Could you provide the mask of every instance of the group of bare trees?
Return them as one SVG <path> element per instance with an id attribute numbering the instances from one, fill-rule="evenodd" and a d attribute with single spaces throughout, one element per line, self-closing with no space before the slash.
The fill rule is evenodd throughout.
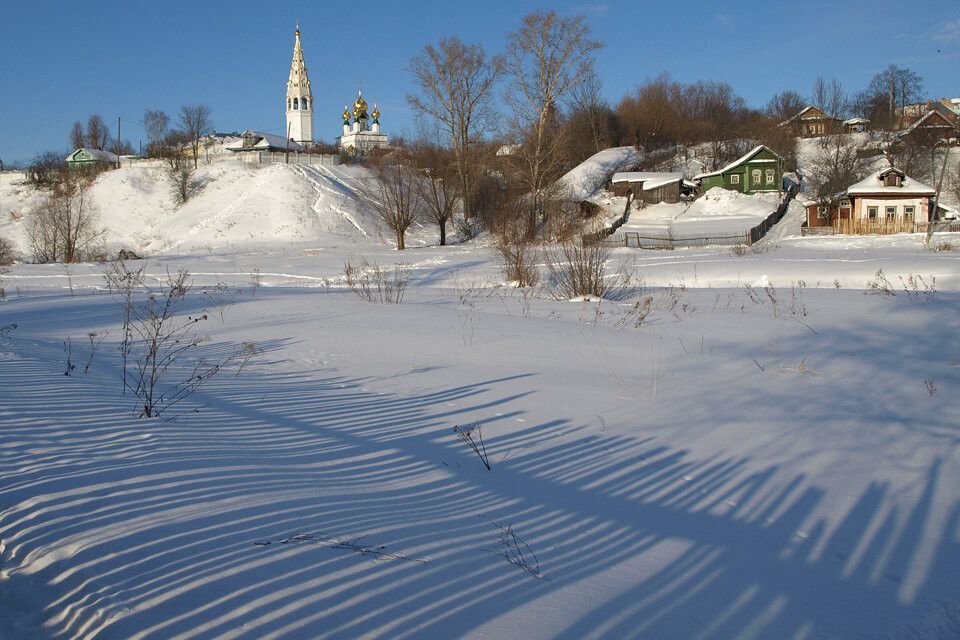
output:
<path id="1" fill-rule="evenodd" d="M 70 145 L 72 149 L 86 148 L 112 152 L 117 155 L 132 154 L 134 150 L 130 142 L 113 136 L 110 129 L 100 114 L 93 114 L 88 117 L 86 128 L 81 121 L 75 121 L 71 128 L 70 135 Z"/>
<path id="2" fill-rule="evenodd" d="M 202 104 L 182 105 L 178 115 L 177 128 L 171 128 L 171 118 L 163 111 L 149 109 L 145 111 L 143 121 L 147 136 L 147 154 L 151 157 L 163 159 L 166 176 L 177 203 L 181 204 L 187 201 L 196 190 L 198 186 L 195 174 L 198 165 L 203 139 L 213 131 L 212 110 L 206 105 Z"/>
<path id="3" fill-rule="evenodd" d="M 410 64 L 417 90 L 407 98 L 410 105 L 427 121 L 438 126 L 448 146 L 456 172 L 457 197 L 461 199 L 465 220 L 479 217 L 489 224 L 493 214 L 504 211 L 504 190 L 515 194 L 510 209 L 520 209 L 527 236 L 535 235 L 538 225 L 550 216 L 546 192 L 567 167 L 569 143 L 575 139 L 588 155 L 609 144 L 603 135 L 609 124 L 608 111 L 599 95 L 599 85 L 593 70 L 593 55 L 603 45 L 592 39 L 584 16 L 562 16 L 553 11 L 538 11 L 525 16 L 516 31 L 508 34 L 508 46 L 502 55 L 488 56 L 481 45 L 465 43 L 457 38 L 443 38 L 435 45 L 426 45 Z M 453 210 L 447 204 L 456 198 L 447 184 L 451 179 L 434 166 L 429 168 L 423 200 L 437 220 L 449 220 Z M 588 134 L 578 137 L 571 135 L 577 128 L 565 126 L 567 114 L 576 114 L 577 121 L 586 125 Z M 497 133 L 509 152 L 498 156 L 488 141 L 490 133 Z M 498 110 L 498 92 L 502 87 L 505 112 Z"/>
<path id="4" fill-rule="evenodd" d="M 34 261 L 39 263 L 54 262 L 68 263 L 89 260 L 100 251 L 101 231 L 98 225 L 98 214 L 88 194 L 90 179 L 87 175 L 77 174 L 68 176 L 49 190 L 39 204 L 34 207 L 28 220 L 27 235 Z"/>

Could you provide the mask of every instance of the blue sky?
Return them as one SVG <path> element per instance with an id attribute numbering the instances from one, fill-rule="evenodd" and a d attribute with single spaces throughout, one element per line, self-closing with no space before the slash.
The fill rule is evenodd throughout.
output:
<path id="1" fill-rule="evenodd" d="M 728 82 L 753 106 L 762 106 L 776 90 L 793 89 L 806 96 L 816 76 L 837 77 L 848 90 L 860 90 L 875 72 L 894 62 L 921 73 L 928 95 L 960 97 L 960 2 L 953 0 L 775 3 L 688 1 L 683 3 L 609 0 L 549 4 L 506 0 L 459 2 L 398 1 L 370 3 L 213 1 L 117 2 L 16 2 L 5 0 L 0 5 L 0 96 L 0 160 L 28 159 L 42 150 L 66 148 L 71 123 L 97 111 L 114 127 L 119 115 L 122 135 L 136 146 L 144 136 L 139 122 L 146 107 L 175 113 L 182 103 L 202 102 L 211 106 L 218 131 L 257 129 L 283 133 L 285 84 L 291 55 L 295 19 L 300 18 L 305 57 L 315 94 L 315 137 L 332 140 L 339 132 L 339 114 L 362 80 L 365 96 L 380 103 L 386 133 L 411 132 L 414 124 L 404 98 L 413 88 L 406 69 L 409 59 L 424 45 L 450 35 L 481 44 L 491 53 L 500 51 L 524 14 L 539 8 L 587 15 L 595 38 L 606 44 L 596 61 L 606 96 L 614 103 L 639 82 L 665 71 L 680 81 L 704 79 Z"/>

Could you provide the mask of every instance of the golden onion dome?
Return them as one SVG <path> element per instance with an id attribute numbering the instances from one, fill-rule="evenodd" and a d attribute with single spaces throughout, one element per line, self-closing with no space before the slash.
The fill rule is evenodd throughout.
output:
<path id="1" fill-rule="evenodd" d="M 371 115 L 375 119 L 379 119 L 380 116 L 380 112 L 376 104 L 375 105 Z"/>
<path id="2" fill-rule="evenodd" d="M 350 117 L 350 113 L 347 107 L 345 106 L 342 116 L 343 120 L 345 121 L 349 121 Z"/>
<path id="3" fill-rule="evenodd" d="M 353 112 L 355 116 L 364 115 L 366 114 L 368 105 L 364 99 L 359 95 L 354 105 Z"/>

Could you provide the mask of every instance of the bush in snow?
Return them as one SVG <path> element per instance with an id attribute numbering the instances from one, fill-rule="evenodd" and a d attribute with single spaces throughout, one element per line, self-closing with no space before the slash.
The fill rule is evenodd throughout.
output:
<path id="1" fill-rule="evenodd" d="M 367 302 L 376 303 L 401 303 L 410 278 L 410 268 L 402 264 L 395 265 L 391 268 L 361 257 L 359 264 L 354 264 L 349 260 L 345 261 L 344 274 L 347 285 L 356 295 Z"/>
<path id="2" fill-rule="evenodd" d="M 13 243 L 4 237 L 0 236 L 0 266 L 12 265 L 17 258 L 17 254 Z"/>
<path id="3" fill-rule="evenodd" d="M 553 249 L 545 252 L 545 260 L 550 276 L 548 286 L 554 296 L 560 299 L 568 299 L 583 296 L 593 296 L 603 298 L 621 298 L 629 282 L 629 276 L 622 269 L 608 275 L 606 267 L 609 257 L 609 249 L 601 243 L 590 243 L 579 240 L 573 240 L 564 243 Z"/>

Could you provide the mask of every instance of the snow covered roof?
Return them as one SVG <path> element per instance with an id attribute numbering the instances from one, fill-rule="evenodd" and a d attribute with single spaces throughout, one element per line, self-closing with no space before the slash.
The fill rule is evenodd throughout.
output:
<path id="1" fill-rule="evenodd" d="M 673 177 L 666 177 L 648 180 L 643 183 L 643 190 L 646 191 L 655 189 L 663 186 L 669 184 L 682 181 L 684 177 L 680 174 Z"/>
<path id="2" fill-rule="evenodd" d="M 870 122 L 869 119 L 858 117 L 854 118 L 850 118 L 843 121 L 844 124 L 867 124 Z"/>
<path id="3" fill-rule="evenodd" d="M 645 182 L 654 180 L 662 182 L 664 184 L 683 179 L 683 174 L 678 172 L 618 172 L 613 175 L 612 182 Z"/>
<path id="4" fill-rule="evenodd" d="M 287 150 L 295 152 L 305 152 L 307 149 L 298 143 L 278 135 L 256 131 L 248 130 L 243 132 L 240 140 L 223 145 L 228 149 L 232 151 L 246 151 L 253 150 L 260 151 L 272 149 L 283 151 Z M 250 146 L 245 146 L 245 139 L 260 138 L 257 142 Z"/>
<path id="5" fill-rule="evenodd" d="M 892 170 L 903 175 L 901 186 L 884 186 L 883 176 L 891 172 L 890 167 L 873 173 L 866 178 L 848 188 L 847 193 L 851 195 L 868 195 L 877 194 L 890 195 L 894 194 L 909 195 L 925 195 L 932 196 L 936 193 L 934 188 L 916 181 L 898 170 Z"/>
<path id="6" fill-rule="evenodd" d="M 110 152 L 102 150 L 89 148 L 79 148 L 69 154 L 66 159 L 69 160 L 73 159 L 76 155 L 82 152 L 92 157 L 102 161 L 115 163 L 118 161 L 118 157 L 114 154 Z"/>
<path id="7" fill-rule="evenodd" d="M 725 166 L 719 170 L 711 172 L 699 174 L 693 177 L 695 180 L 713 176 L 720 175 L 748 161 L 759 152 L 765 149 L 778 158 L 781 159 L 779 155 L 774 152 L 764 145 L 761 144 L 757 146 L 743 156 Z"/>

